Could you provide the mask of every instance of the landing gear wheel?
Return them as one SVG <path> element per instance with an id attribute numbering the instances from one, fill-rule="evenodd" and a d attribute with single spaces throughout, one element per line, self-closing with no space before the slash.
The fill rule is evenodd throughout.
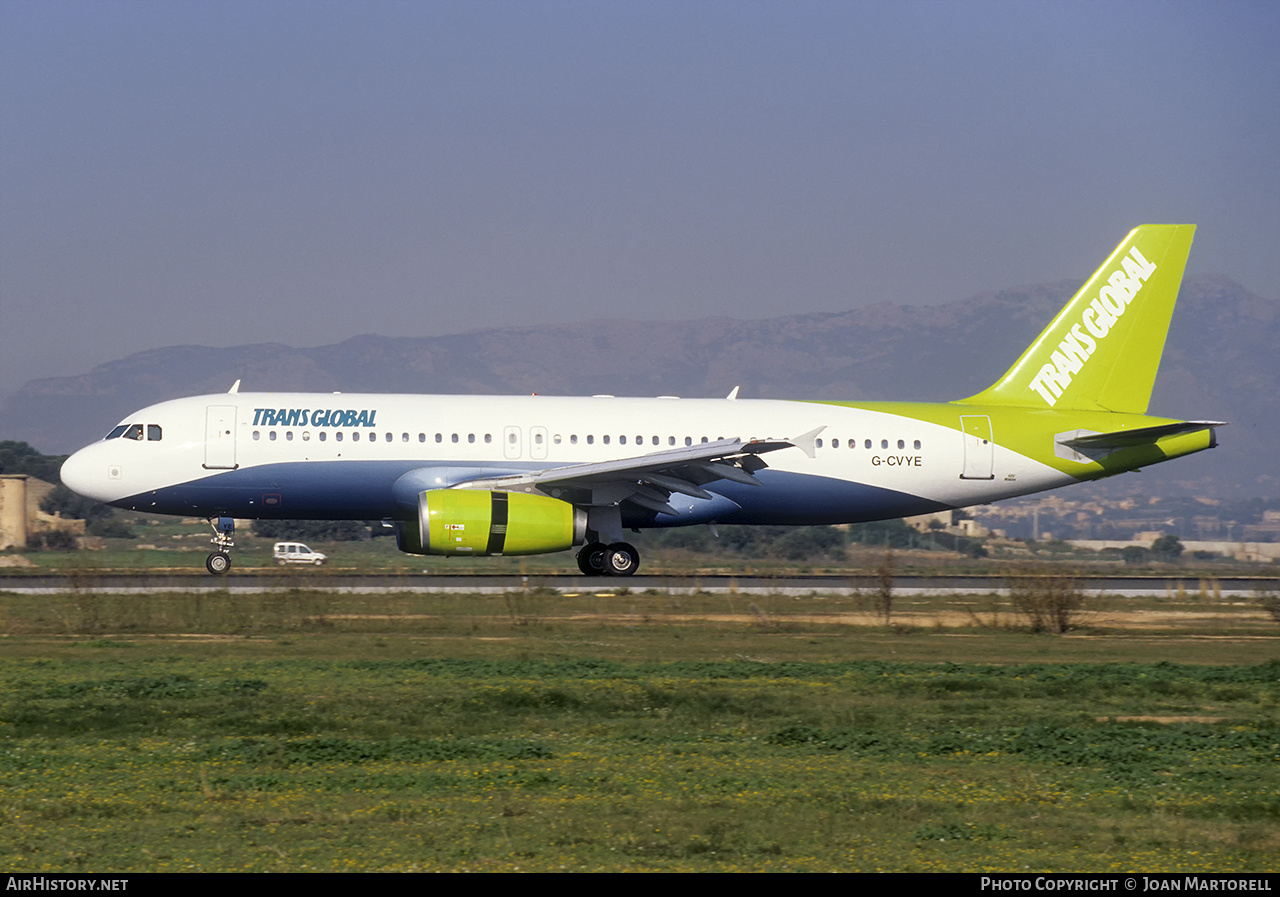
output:
<path id="1" fill-rule="evenodd" d="M 638 551 L 631 544 L 620 542 L 609 546 L 604 557 L 604 569 L 607 575 L 616 576 L 629 576 L 635 573 L 638 568 L 640 559 Z"/>
<path id="2" fill-rule="evenodd" d="M 580 550 L 576 557 L 580 571 L 586 576 L 600 576 L 605 574 L 604 561 L 608 547 L 601 543 L 589 543 Z"/>
<path id="3" fill-rule="evenodd" d="M 207 556 L 206 567 L 210 574 L 219 575 L 225 573 L 231 565 L 230 551 L 233 546 L 234 518 L 226 516 L 219 516 L 208 520 L 214 534 L 211 542 L 215 547 L 215 551 Z"/>

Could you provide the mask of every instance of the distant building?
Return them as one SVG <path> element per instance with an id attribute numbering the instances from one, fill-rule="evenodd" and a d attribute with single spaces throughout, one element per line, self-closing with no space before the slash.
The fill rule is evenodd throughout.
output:
<path id="1" fill-rule="evenodd" d="M 972 538 L 984 538 L 990 535 L 990 530 L 979 522 L 954 510 L 947 510 L 934 513 L 902 518 L 906 524 L 922 533 L 939 532 Z"/>
<path id="2" fill-rule="evenodd" d="M 0 549 L 26 549 L 34 536 L 53 531 L 69 532 L 79 537 L 85 534 L 85 521 L 68 519 L 46 513 L 40 509 L 40 503 L 56 486 L 34 477 L 22 474 L 2 474 L 0 478 Z"/>

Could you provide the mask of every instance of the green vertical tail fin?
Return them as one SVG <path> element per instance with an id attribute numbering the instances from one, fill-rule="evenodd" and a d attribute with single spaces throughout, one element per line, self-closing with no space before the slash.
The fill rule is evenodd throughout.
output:
<path id="1" fill-rule="evenodd" d="M 1133 230 L 1014 364 L 992 387 L 961 402 L 968 404 L 1001 404 L 1060 410 L 1099 410 L 1142 414 L 1146 412 L 1195 229 L 1195 225 L 1143 225 Z"/>

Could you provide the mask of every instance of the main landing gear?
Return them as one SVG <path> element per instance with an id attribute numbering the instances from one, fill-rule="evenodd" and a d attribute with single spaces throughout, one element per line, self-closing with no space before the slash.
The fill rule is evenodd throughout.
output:
<path id="1" fill-rule="evenodd" d="M 217 518 L 209 518 L 209 523 L 213 529 L 214 535 L 211 541 L 217 549 L 206 557 L 206 567 L 209 573 L 216 575 L 224 574 L 231 566 L 230 550 L 234 544 L 232 537 L 234 533 L 234 519 L 230 517 L 221 517 Z"/>
<path id="2" fill-rule="evenodd" d="M 577 555 L 577 563 L 582 573 L 588 576 L 608 575 L 613 576 L 629 576 L 634 574 L 639 566 L 639 553 L 635 547 L 625 542 L 618 542 L 607 545 L 599 542 L 592 542 L 584 546 Z"/>

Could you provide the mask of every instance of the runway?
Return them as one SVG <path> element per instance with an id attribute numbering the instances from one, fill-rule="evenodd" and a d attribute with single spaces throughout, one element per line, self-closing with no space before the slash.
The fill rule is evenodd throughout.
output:
<path id="1" fill-rule="evenodd" d="M 818 574 L 769 577 L 724 575 L 642 575 L 626 578 L 549 575 L 366 574 L 295 568 L 278 570 L 233 572 L 219 578 L 201 573 L 84 572 L 62 575 L 36 574 L 11 574 L 0 576 L 0 591 L 32 595 L 77 591 L 99 593 L 222 592 L 243 593 L 295 589 L 315 589 L 339 593 L 438 592 L 488 594 L 551 588 L 563 593 L 613 594 L 650 591 L 677 594 L 696 592 L 801 595 L 877 590 L 880 583 L 874 574 Z M 1076 578 L 1085 593 L 1136 596 L 1148 595 L 1226 597 L 1253 597 L 1260 591 L 1280 588 L 1280 577 L 1252 577 L 1088 576 Z M 940 595 L 1004 593 L 1009 585 L 1006 577 L 987 575 L 903 575 L 893 577 L 894 594 L 904 595 L 936 594 Z"/>

